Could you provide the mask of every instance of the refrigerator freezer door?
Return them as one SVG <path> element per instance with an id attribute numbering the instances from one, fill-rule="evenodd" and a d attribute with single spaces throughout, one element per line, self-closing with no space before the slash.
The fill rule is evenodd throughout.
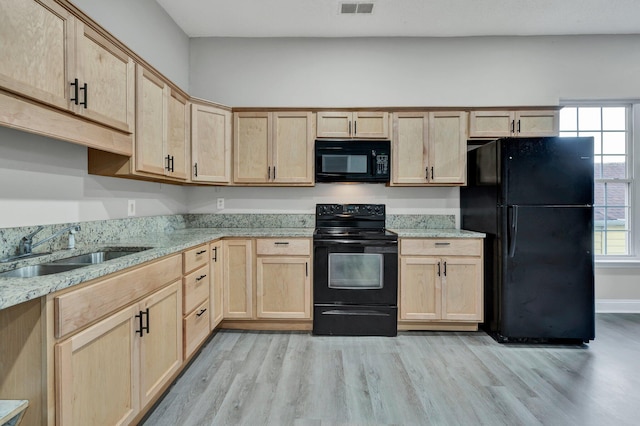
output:
<path id="1" fill-rule="evenodd" d="M 502 271 L 499 302 L 499 334 L 511 338 L 549 338 L 590 340 L 594 338 L 594 292 L 592 207 L 549 207 L 509 206 L 502 209 L 504 239 L 506 247 L 502 249 Z"/>
<path id="2" fill-rule="evenodd" d="M 505 139 L 501 140 L 502 192 L 502 205 L 593 205 L 593 137 L 569 138 L 554 138 L 537 138 Z"/>

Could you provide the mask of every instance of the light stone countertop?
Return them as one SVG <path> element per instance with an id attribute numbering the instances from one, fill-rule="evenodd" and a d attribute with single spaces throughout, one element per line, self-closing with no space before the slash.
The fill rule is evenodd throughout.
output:
<path id="1" fill-rule="evenodd" d="M 191 248 L 195 246 L 225 237 L 263 238 L 274 237 L 299 237 L 312 238 L 314 228 L 188 228 L 165 233 L 148 233 L 141 237 L 131 237 L 118 240 L 105 241 L 101 244 L 79 246 L 73 251 L 64 250 L 31 259 L 0 264 L 0 272 L 24 266 L 45 263 L 63 258 L 92 252 L 111 247 L 150 247 L 150 249 L 101 263 L 85 266 L 70 271 L 31 278 L 14 278 L 0 277 L 0 310 L 53 293 L 57 291 L 131 267 Z M 483 238 L 484 234 L 475 232 L 452 229 L 392 229 L 402 238 Z"/>
<path id="2" fill-rule="evenodd" d="M 312 238 L 314 228 L 189 228 L 166 233 L 149 233 L 142 237 L 136 237 L 118 240 L 106 241 L 103 244 L 80 246 L 72 251 L 66 250 L 58 251 L 51 254 L 17 262 L 0 264 L 1 272 L 19 267 L 44 263 L 63 258 L 92 252 L 111 247 L 151 247 L 150 249 L 101 263 L 81 267 L 70 271 L 30 278 L 16 278 L 0 277 L 0 309 L 4 309 L 72 286 L 175 253 L 224 237 L 301 237 Z"/>
<path id="3" fill-rule="evenodd" d="M 389 229 L 392 231 L 397 233 L 400 238 L 485 238 L 486 234 L 478 232 L 456 229 Z"/>
<path id="4" fill-rule="evenodd" d="M 28 400 L 0 400 L 0 425 L 12 426 L 16 424 L 15 422 L 18 420 L 24 411 L 28 406 Z"/>

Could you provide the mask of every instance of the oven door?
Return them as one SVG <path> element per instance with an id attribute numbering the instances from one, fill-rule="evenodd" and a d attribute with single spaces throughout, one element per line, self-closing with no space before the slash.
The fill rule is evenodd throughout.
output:
<path id="1" fill-rule="evenodd" d="M 397 305 L 397 262 L 398 250 L 397 241 L 373 240 L 346 240 L 314 240 L 314 303 L 345 305 L 378 305 L 393 306 Z"/>

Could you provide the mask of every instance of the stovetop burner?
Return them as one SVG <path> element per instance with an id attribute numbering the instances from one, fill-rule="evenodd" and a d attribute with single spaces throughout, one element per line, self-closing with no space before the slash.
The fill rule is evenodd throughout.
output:
<path id="1" fill-rule="evenodd" d="M 383 240 L 392 240 L 397 239 L 397 234 L 391 231 L 385 230 L 386 213 L 384 204 L 318 204 L 316 207 L 316 229 L 314 233 L 314 238 L 333 239 L 372 240 L 376 239 Z"/>

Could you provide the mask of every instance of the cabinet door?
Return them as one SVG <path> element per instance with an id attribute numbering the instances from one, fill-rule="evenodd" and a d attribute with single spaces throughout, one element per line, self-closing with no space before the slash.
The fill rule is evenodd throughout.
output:
<path id="1" fill-rule="evenodd" d="M 210 280 L 210 318 L 211 322 L 210 329 L 212 330 L 220 324 L 224 316 L 223 307 L 223 263 L 223 256 L 222 241 L 218 241 L 211 244 Z"/>
<path id="2" fill-rule="evenodd" d="M 224 252 L 224 287 L 223 291 L 225 300 L 224 307 L 224 318 L 253 318 L 253 297 L 252 254 L 252 244 L 251 240 L 229 240 L 223 242 Z"/>
<path id="3" fill-rule="evenodd" d="M 389 117 L 387 112 L 369 111 L 353 112 L 353 127 L 352 136 L 359 138 L 381 138 L 385 139 L 389 137 L 388 124 L 389 126 Z"/>
<path id="4" fill-rule="evenodd" d="M 75 70 L 72 66 L 75 53 L 75 20 L 69 12 L 51 0 L 1 0 L 0 7 L 0 55 L 3 58 L 0 62 L 0 87 L 57 107 L 65 109 L 69 109 L 70 88 L 69 83 Z"/>
<path id="5" fill-rule="evenodd" d="M 408 112 L 406 113 L 393 113 L 393 143 L 392 147 L 393 151 L 392 156 L 393 165 L 392 170 L 392 184 L 427 184 L 427 172 L 426 167 L 428 149 L 427 145 L 428 141 L 428 113 L 417 112 L 415 113 Z"/>
<path id="6" fill-rule="evenodd" d="M 257 299 L 257 318 L 288 318 L 311 319 L 311 288 L 309 274 L 310 257 L 258 257 L 257 262 L 257 279 L 256 283 Z"/>
<path id="7" fill-rule="evenodd" d="M 271 141 L 270 128 L 269 122 L 270 114 L 266 112 L 259 112 L 255 113 L 234 113 L 234 183 L 264 183 L 268 182 L 270 173 L 269 156 L 268 150 Z"/>
<path id="8" fill-rule="evenodd" d="M 129 424 L 138 412 L 140 407 L 138 383 L 139 371 L 139 341 L 135 333 L 139 325 L 135 317 L 138 312 L 138 304 L 120 311 L 55 346 L 56 414 L 56 424 L 69 426 Z"/>
<path id="9" fill-rule="evenodd" d="M 170 171 L 166 174 L 173 178 L 186 180 L 188 178 L 189 158 L 189 108 L 187 98 L 172 90 L 167 98 L 168 102 L 167 139 L 165 157 L 170 155 Z"/>
<path id="10" fill-rule="evenodd" d="M 558 136 L 559 132 L 559 111 L 539 110 L 532 110 L 530 111 L 515 111 L 516 132 L 519 137 L 533 137 Z"/>
<path id="11" fill-rule="evenodd" d="M 442 289 L 442 319 L 449 320 L 459 320 L 477 322 L 483 320 L 483 310 L 482 265 L 481 258 L 477 257 L 467 257 L 458 256 L 454 257 L 446 257 L 442 259 L 442 278 L 443 282 Z"/>
<path id="12" fill-rule="evenodd" d="M 441 281 L 437 270 L 442 267 L 440 258 L 432 257 L 401 257 L 400 284 L 400 299 L 399 303 L 400 313 L 400 319 L 407 320 L 433 320 L 441 318 L 442 306 L 442 296 Z"/>
<path id="13" fill-rule="evenodd" d="M 352 130 L 352 113 L 341 111 L 339 112 L 323 111 L 317 113 L 317 137 L 334 138 L 350 138 Z"/>
<path id="14" fill-rule="evenodd" d="M 148 327 L 140 338 L 140 358 L 141 362 L 140 377 L 141 406 L 145 406 L 162 388 L 171 379 L 173 374 L 179 369 L 182 363 L 182 294 L 180 281 L 176 281 L 145 299 L 138 305 L 141 312 L 150 311 L 145 315 Z"/>
<path id="15" fill-rule="evenodd" d="M 466 126 L 467 118 L 465 112 L 429 112 L 429 158 L 428 162 L 429 172 L 429 183 L 434 184 L 463 184 L 466 180 Z"/>
<path id="16" fill-rule="evenodd" d="M 287 183 L 313 183 L 313 154 L 314 146 L 312 112 L 273 112 L 273 127 L 274 133 L 272 139 L 272 174 L 274 182 Z"/>
<path id="17" fill-rule="evenodd" d="M 229 183 L 231 178 L 231 151 L 232 117 L 231 112 L 221 109 L 192 103 L 191 125 L 192 175 L 192 181 L 198 182 Z"/>
<path id="18" fill-rule="evenodd" d="M 137 106 L 135 147 L 136 155 L 136 171 L 145 172 L 164 176 L 167 164 L 164 155 L 164 142 L 166 138 L 165 127 L 165 83 L 158 77 L 139 65 L 136 72 L 138 78 L 136 108 Z"/>
<path id="19" fill-rule="evenodd" d="M 133 131 L 135 112 L 134 90 L 135 84 L 135 69 L 133 60 L 124 52 L 105 38 L 84 24 L 78 22 L 76 33 L 77 56 L 77 74 L 81 88 L 86 83 L 86 90 L 79 90 L 80 102 L 85 104 L 77 106 L 77 112 L 93 120 L 128 133 Z"/>
<path id="20" fill-rule="evenodd" d="M 471 111 L 469 125 L 469 137 L 474 138 L 507 137 L 514 135 L 514 114 L 512 111 L 500 110 L 498 111 Z"/>

